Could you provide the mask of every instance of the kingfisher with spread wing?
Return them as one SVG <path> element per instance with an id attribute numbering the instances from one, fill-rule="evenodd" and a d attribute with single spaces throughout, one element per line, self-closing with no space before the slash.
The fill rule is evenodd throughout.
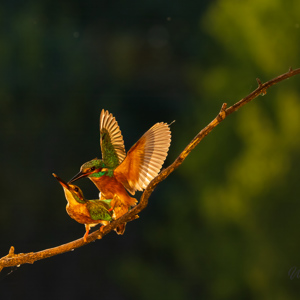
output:
<path id="1" fill-rule="evenodd" d="M 166 123 L 157 123 L 148 130 L 131 148 L 126 155 L 123 138 L 119 127 L 115 117 L 107 111 L 102 110 L 100 116 L 100 144 L 102 155 L 102 159 L 96 158 L 83 164 L 80 169 L 80 172 L 69 181 L 71 183 L 83 177 L 87 177 L 96 185 L 100 192 L 100 199 L 113 199 L 111 205 L 117 219 L 127 212 L 132 206 L 136 205 L 137 200 L 129 195 L 127 191 L 132 195 L 137 191 L 141 191 L 145 189 L 154 177 L 158 175 L 165 160 L 170 146 L 171 138 L 170 126 Z M 123 234 L 125 229 L 125 224 L 119 226 L 116 230 L 118 234 Z"/>

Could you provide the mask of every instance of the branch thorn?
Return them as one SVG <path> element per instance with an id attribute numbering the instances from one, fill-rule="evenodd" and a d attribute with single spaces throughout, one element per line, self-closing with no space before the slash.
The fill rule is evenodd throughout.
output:
<path id="1" fill-rule="evenodd" d="M 262 83 L 260 79 L 258 78 L 256 78 L 256 80 L 260 88 L 262 85 Z"/>
<path id="2" fill-rule="evenodd" d="M 226 115 L 226 113 L 227 103 L 223 103 L 223 104 L 220 111 L 218 115 L 218 119 L 220 118 L 219 122 L 224 119 L 225 119 Z"/>
<path id="3" fill-rule="evenodd" d="M 221 108 L 221 112 L 226 110 L 227 106 L 227 103 L 223 103 L 222 107 Z"/>
<path id="4" fill-rule="evenodd" d="M 9 257 L 14 256 L 15 253 L 13 252 L 15 251 L 14 246 L 11 246 L 9 252 L 8 256 L 11 256 Z"/>

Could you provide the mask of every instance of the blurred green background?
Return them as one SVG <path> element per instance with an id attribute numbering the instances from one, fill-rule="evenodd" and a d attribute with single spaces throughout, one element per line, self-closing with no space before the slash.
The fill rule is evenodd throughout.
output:
<path id="1" fill-rule="evenodd" d="M 118 120 L 128 150 L 139 137 L 155 123 L 176 121 L 172 126 L 172 142 L 166 164 L 170 164 L 197 133 L 216 116 L 223 102 L 232 105 L 257 87 L 256 76 L 264 82 L 287 71 L 290 66 L 300 67 L 300 2 L 295 0 L 285 0 L 143 1 L 6 1 L 0 3 L 0 126 L 1 162 L 0 257 L 6 255 L 11 245 L 15 246 L 17 253 L 43 250 L 80 238 L 84 233 L 84 227 L 70 218 L 65 211 L 66 203 L 62 189 L 51 174 L 56 173 L 67 180 L 77 173 L 82 163 L 99 155 L 99 115 L 102 108 L 109 110 Z M 18 268 L 4 269 L 0 274 L 1 299 L 81 299 L 85 298 L 118 299 L 299 299 L 300 279 L 289 279 L 288 272 L 292 266 L 300 267 L 299 213 L 300 143 L 300 77 L 296 76 L 269 89 L 267 95 L 260 97 L 228 118 L 200 143 L 180 168 L 158 187 L 149 199 L 149 205 L 140 215 L 140 219 L 128 224 L 123 237 L 112 233 L 102 240 L 68 253 Z M 89 199 L 97 198 L 97 190 L 89 180 L 83 179 L 77 182 Z"/>

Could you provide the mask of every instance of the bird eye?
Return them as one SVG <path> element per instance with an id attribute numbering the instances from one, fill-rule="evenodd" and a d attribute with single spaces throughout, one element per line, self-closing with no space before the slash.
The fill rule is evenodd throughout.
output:
<path id="1" fill-rule="evenodd" d="M 95 166 L 93 166 L 93 168 L 92 166 L 90 170 L 93 171 L 95 170 Z"/>
<path id="2" fill-rule="evenodd" d="M 77 187 L 74 188 L 75 192 L 79 192 L 79 188 Z"/>

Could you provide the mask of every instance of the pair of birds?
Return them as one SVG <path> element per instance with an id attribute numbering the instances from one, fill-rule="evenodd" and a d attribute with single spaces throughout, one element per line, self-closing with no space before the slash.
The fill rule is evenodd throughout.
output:
<path id="1" fill-rule="evenodd" d="M 80 172 L 71 179 L 68 183 L 63 180 L 53 173 L 53 175 L 63 187 L 67 203 L 66 209 L 69 216 L 78 222 L 85 225 L 86 231 L 84 237 L 84 241 L 86 241 L 90 228 L 98 224 L 107 225 L 111 221 L 120 217 L 128 211 L 132 206 L 136 205 L 137 200 L 129 195 L 127 191 L 132 195 L 137 191 L 141 191 L 145 189 L 153 178 L 157 176 L 166 158 L 170 146 L 171 138 L 170 126 L 166 123 L 157 123 L 148 130 L 131 148 L 126 155 L 123 138 L 120 129 L 116 120 L 108 111 L 102 110 L 100 116 L 100 144 L 102 155 L 102 159 L 96 158 L 83 164 L 80 169 Z M 99 200 L 86 200 L 80 188 L 71 183 L 83 177 L 88 177 L 96 186 L 99 190 Z M 124 234 L 126 224 L 121 224 L 115 229 L 118 234 Z"/>

